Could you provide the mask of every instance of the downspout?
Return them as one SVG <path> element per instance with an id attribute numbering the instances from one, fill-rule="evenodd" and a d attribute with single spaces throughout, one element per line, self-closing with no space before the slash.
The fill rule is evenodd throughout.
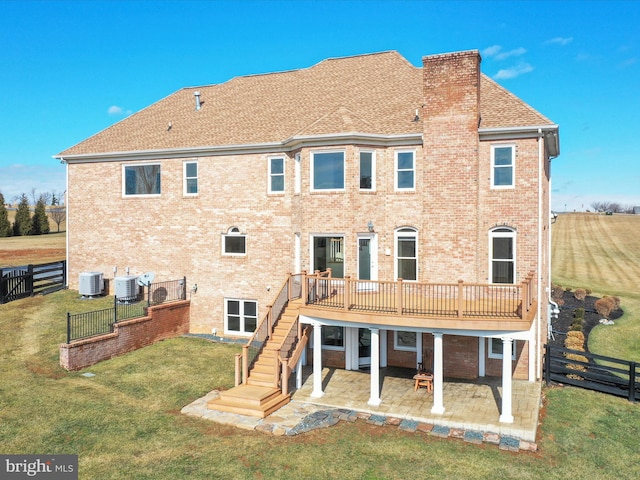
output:
<path id="1" fill-rule="evenodd" d="M 530 381 L 538 380 L 541 370 L 542 361 L 540 348 L 541 342 L 541 309 L 542 289 L 541 282 L 542 278 L 539 270 L 542 264 L 543 221 L 542 212 L 543 205 L 542 190 L 542 174 L 544 166 L 544 139 L 542 130 L 540 127 L 538 130 L 538 206 L 538 256 L 537 261 L 538 265 L 537 274 L 537 292 L 538 306 L 536 314 L 536 334 L 535 355 L 536 361 L 535 368 L 535 372 L 531 372 L 531 362 L 529 375 Z"/>
<path id="2" fill-rule="evenodd" d="M 65 219 L 65 238 L 66 252 L 65 257 L 66 261 L 65 268 L 66 283 L 65 287 L 68 288 L 70 279 L 69 272 L 69 210 L 68 206 L 69 190 L 68 191 L 69 185 L 69 173 L 68 162 L 64 158 L 60 157 L 60 162 L 65 164 L 65 183 L 66 181 L 64 197 Z"/>

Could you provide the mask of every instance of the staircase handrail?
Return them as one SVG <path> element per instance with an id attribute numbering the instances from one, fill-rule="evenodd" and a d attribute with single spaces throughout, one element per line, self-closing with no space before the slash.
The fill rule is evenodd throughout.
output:
<path id="1" fill-rule="evenodd" d="M 281 387 L 281 391 L 283 395 L 288 395 L 288 387 L 289 377 L 299 360 L 310 338 L 312 329 L 310 325 L 308 325 L 301 331 L 300 323 L 299 325 L 298 332 L 300 332 L 295 347 L 287 359 L 280 356 L 278 356 L 278 361 L 281 371 L 281 377 L 280 381 Z"/>
<path id="2" fill-rule="evenodd" d="M 243 347 L 242 358 L 242 382 L 246 384 L 250 368 L 258 354 L 272 334 L 274 326 L 288 303 L 292 300 L 301 296 L 301 280 L 306 273 L 305 271 L 299 274 L 289 274 L 288 278 L 284 281 L 275 298 L 273 304 L 267 306 L 267 311 L 258 324 L 253 334 L 248 341 Z M 253 353 L 249 354 L 252 347 Z"/>

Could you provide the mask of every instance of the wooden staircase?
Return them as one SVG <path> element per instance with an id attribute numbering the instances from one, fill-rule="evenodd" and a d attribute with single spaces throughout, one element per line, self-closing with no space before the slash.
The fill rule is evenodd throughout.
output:
<path id="1" fill-rule="evenodd" d="M 301 301 L 289 301 L 289 303 L 276 323 L 269 337 L 250 368 L 246 383 L 237 386 L 227 391 L 222 391 L 219 398 L 209 401 L 207 405 L 209 409 L 263 418 L 290 402 L 290 393 L 284 394 L 280 384 L 281 374 L 280 363 L 277 358 L 281 349 L 287 352 L 299 341 L 297 334 L 293 340 L 286 340 L 294 324 L 298 318 Z M 297 345 L 298 349 L 305 345 Z"/>

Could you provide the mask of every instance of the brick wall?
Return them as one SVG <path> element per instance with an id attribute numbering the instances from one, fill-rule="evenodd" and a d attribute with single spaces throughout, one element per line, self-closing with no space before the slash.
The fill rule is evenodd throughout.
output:
<path id="1" fill-rule="evenodd" d="M 150 345 L 158 341 L 188 333 L 189 329 L 189 319 L 190 301 L 182 301 L 149 307 L 147 316 L 120 322 L 115 325 L 113 333 L 98 336 L 69 344 L 60 344 L 60 365 L 69 371 L 79 370 L 116 356 Z"/>

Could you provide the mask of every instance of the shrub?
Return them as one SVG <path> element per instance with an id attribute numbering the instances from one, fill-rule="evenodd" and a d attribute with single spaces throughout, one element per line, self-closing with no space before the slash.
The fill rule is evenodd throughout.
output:
<path id="1" fill-rule="evenodd" d="M 574 331 L 579 331 L 581 332 L 583 327 L 582 320 L 580 319 L 576 321 L 575 320 L 571 327 L 571 330 Z"/>
<path id="2" fill-rule="evenodd" d="M 579 318 L 583 319 L 585 315 L 585 309 L 583 308 L 576 308 L 574 311 L 574 318 Z"/>
<path id="3" fill-rule="evenodd" d="M 565 290 L 566 292 L 570 292 L 572 291 L 572 287 L 566 287 Z"/>
<path id="4" fill-rule="evenodd" d="M 592 289 L 588 288 L 586 288 L 585 291 L 587 295 L 591 295 L 593 293 Z"/>
<path id="5" fill-rule="evenodd" d="M 574 297 L 578 300 L 580 301 L 584 301 L 586 297 L 586 290 L 581 288 L 577 288 L 574 293 Z"/>
<path id="6" fill-rule="evenodd" d="M 566 337 L 564 343 L 565 348 L 573 350 L 577 350 L 584 351 L 584 343 L 585 339 L 584 334 L 580 331 L 572 331 L 574 330 L 568 332 Z"/>
<path id="7" fill-rule="evenodd" d="M 608 298 L 613 302 L 614 306 L 613 310 L 616 310 L 620 308 L 621 299 L 619 297 L 615 296 L 609 296 L 611 297 L 606 297 Z"/>
<path id="8" fill-rule="evenodd" d="M 615 305 L 614 301 L 609 297 L 605 297 L 596 301 L 595 304 L 596 311 L 605 318 L 607 318 L 613 310 Z"/>
<path id="9" fill-rule="evenodd" d="M 563 299 L 564 291 L 563 287 L 559 285 L 552 285 L 551 289 L 552 297 L 556 302 Z"/>

